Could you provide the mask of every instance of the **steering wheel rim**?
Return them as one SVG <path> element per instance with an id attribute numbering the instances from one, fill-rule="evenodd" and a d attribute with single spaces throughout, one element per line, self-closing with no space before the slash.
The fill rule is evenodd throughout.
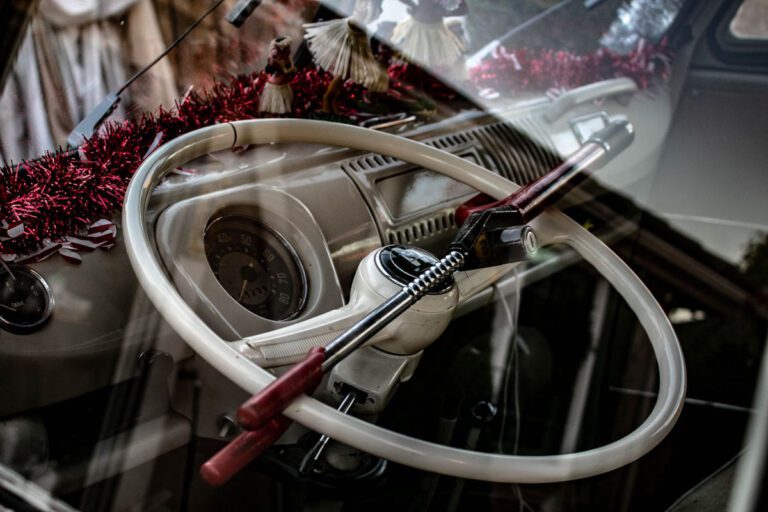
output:
<path id="1" fill-rule="evenodd" d="M 613 285 L 637 316 L 651 342 L 659 370 L 659 392 L 653 409 L 644 422 L 628 435 L 601 447 L 569 454 L 538 456 L 505 455 L 470 451 L 437 444 L 400 434 L 343 414 L 311 397 L 302 396 L 283 411 L 286 416 L 314 430 L 369 453 L 416 468 L 457 477 L 497 482 L 540 483 L 566 481 L 600 474 L 628 464 L 651 450 L 668 434 L 679 416 L 685 396 L 686 376 L 683 355 L 675 334 L 664 312 L 646 287 L 621 259 L 598 239 L 556 209 L 548 209 L 533 222 L 542 245 L 561 243 L 571 246 Z M 212 125 L 181 136 L 160 147 L 140 166 L 127 190 L 123 210 L 123 227 L 129 259 L 140 283 L 150 299 L 169 325 L 202 357 L 224 375 L 250 393 L 257 393 L 275 378 L 272 374 L 247 360 L 212 331 L 184 301 L 159 261 L 148 232 L 145 214 L 153 189 L 170 170 L 204 154 L 246 144 L 302 142 L 346 147 L 391 156 L 454 178 L 496 198 L 506 197 L 519 186 L 473 163 L 421 143 L 393 135 L 354 126 L 307 120 L 283 119 L 264 119 Z"/>

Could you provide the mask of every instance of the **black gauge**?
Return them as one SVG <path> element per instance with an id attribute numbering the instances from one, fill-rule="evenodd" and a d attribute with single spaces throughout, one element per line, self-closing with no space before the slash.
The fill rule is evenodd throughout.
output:
<path id="1" fill-rule="evenodd" d="M 50 287 L 40 274 L 28 267 L 12 266 L 0 269 L 0 326 L 11 332 L 22 334 L 33 332 L 43 326 L 51 316 L 54 302 Z"/>
<path id="2" fill-rule="evenodd" d="M 307 284 L 304 271 L 294 251 L 283 238 L 271 229 L 257 220 L 246 216 L 234 215 L 219 218 L 208 226 L 204 239 L 205 252 L 209 264 L 218 281 L 232 298 L 245 308 L 262 317 L 273 320 L 285 320 L 295 317 L 303 307 L 307 291 Z"/>

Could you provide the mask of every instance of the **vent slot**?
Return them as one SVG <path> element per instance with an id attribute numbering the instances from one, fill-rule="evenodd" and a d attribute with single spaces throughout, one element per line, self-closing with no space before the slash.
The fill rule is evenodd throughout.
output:
<path id="1" fill-rule="evenodd" d="M 438 214 L 395 229 L 387 230 L 386 237 L 389 244 L 409 244 L 423 240 L 452 230 L 456 228 L 454 212 L 449 209 Z"/>
<path id="2" fill-rule="evenodd" d="M 451 134 L 431 139 L 425 142 L 427 144 L 446 151 L 453 152 L 466 146 L 472 142 L 472 139 L 464 133 L 460 133 L 458 134 Z"/>
<path id="3" fill-rule="evenodd" d="M 358 173 L 382 168 L 399 163 L 401 162 L 393 157 L 386 155 L 370 154 L 358 158 L 349 160 L 343 163 L 342 167 Z"/>

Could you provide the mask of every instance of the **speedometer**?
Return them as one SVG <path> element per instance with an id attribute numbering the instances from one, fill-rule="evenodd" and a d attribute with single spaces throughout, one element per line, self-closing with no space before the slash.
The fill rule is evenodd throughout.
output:
<path id="1" fill-rule="evenodd" d="M 219 217 L 208 225 L 204 239 L 206 257 L 215 276 L 226 292 L 242 306 L 257 315 L 272 320 L 288 320 L 298 315 L 302 310 L 307 292 L 307 282 L 305 273 L 295 252 L 284 238 L 256 219 L 240 215 Z"/>

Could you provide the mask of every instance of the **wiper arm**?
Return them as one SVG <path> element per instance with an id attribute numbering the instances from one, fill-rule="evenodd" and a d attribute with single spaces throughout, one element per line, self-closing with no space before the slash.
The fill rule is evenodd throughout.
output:
<path id="1" fill-rule="evenodd" d="M 237 4 L 230 11 L 226 16 L 226 20 L 236 27 L 240 28 L 250 15 L 262 2 L 262 0 L 239 0 Z"/>

